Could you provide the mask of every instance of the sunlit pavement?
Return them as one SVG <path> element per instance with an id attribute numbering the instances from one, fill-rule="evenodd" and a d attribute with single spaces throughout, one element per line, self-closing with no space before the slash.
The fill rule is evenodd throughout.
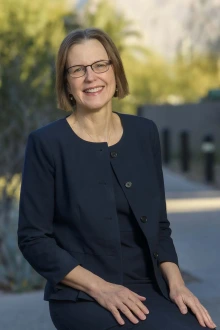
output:
<path id="1" fill-rule="evenodd" d="M 178 255 L 181 271 L 183 272 L 185 281 L 188 287 L 203 303 L 210 313 L 215 323 L 220 327 L 220 263 L 219 259 L 220 243 L 220 191 L 211 188 L 205 185 L 191 182 L 185 179 L 181 176 L 164 169 L 164 175 L 166 191 L 168 217 L 171 223 L 172 234 Z M 43 290 L 36 293 L 20 294 L 0 294 L 0 329 L 9 330 L 54 330 L 49 314 L 48 303 L 43 300 Z"/>

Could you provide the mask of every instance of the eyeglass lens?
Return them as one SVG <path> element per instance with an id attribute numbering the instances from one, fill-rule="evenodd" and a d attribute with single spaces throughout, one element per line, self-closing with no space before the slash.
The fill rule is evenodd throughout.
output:
<path id="1" fill-rule="evenodd" d="M 95 63 L 94 63 L 91 65 L 90 65 L 92 69 L 95 73 L 102 73 L 108 70 L 109 67 L 111 63 L 108 61 L 100 61 Z M 83 76 L 86 72 L 86 66 L 80 65 L 79 66 L 75 66 L 68 69 L 69 74 L 73 77 L 78 77 Z"/>

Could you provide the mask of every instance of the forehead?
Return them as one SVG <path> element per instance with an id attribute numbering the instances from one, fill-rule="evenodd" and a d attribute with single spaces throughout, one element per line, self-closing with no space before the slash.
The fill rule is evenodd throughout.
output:
<path id="1" fill-rule="evenodd" d="M 94 39 L 89 39 L 91 40 L 86 40 L 79 44 L 73 45 L 69 50 L 67 56 L 67 64 L 73 66 L 71 65 L 83 64 L 85 65 L 90 64 L 96 61 L 104 59 L 108 60 L 108 56 L 106 51 L 104 47 L 98 40 Z"/>

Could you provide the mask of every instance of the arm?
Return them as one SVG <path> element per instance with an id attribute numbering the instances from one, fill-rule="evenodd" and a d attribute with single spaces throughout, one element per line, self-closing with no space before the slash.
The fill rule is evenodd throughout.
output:
<path id="1" fill-rule="evenodd" d="M 158 129 L 153 121 L 151 121 L 151 141 L 153 153 L 155 161 L 155 165 L 159 182 L 161 197 L 162 204 L 161 208 L 159 228 L 159 246 L 158 257 L 159 263 L 168 262 L 175 263 L 179 268 L 177 254 L 171 236 L 172 231 L 170 227 L 170 223 L 167 218 L 166 201 L 165 196 L 164 181 L 162 169 L 161 151 L 160 144 Z"/>
<path id="2" fill-rule="evenodd" d="M 24 257 L 35 270 L 55 287 L 59 282 L 76 289 L 81 290 L 94 297 L 104 288 L 110 284 L 105 280 L 81 266 L 77 260 L 65 250 L 58 246 L 53 234 L 54 202 L 55 189 L 54 184 L 55 168 L 52 155 L 51 150 L 43 138 L 41 142 L 40 137 L 31 133 L 28 138 L 26 149 L 22 178 L 19 209 L 19 220 L 17 233 L 18 237 L 18 245 Z"/>
<path id="3" fill-rule="evenodd" d="M 44 139 L 36 134 L 31 133 L 28 138 L 25 155 L 22 178 L 19 207 L 19 219 L 17 235 L 18 235 L 18 245 L 24 257 L 39 274 L 51 282 L 52 285 L 56 286 L 64 276 L 80 263 L 65 250 L 58 246 L 53 235 L 54 198 L 54 182 L 55 168 L 50 149 Z"/>
<path id="4" fill-rule="evenodd" d="M 170 262 L 162 262 L 164 263 L 160 263 L 160 268 L 163 275 L 163 276 L 168 284 L 168 285 L 170 289 L 171 290 L 182 285 L 186 285 L 185 284 L 178 266 L 174 263 Z"/>
<path id="5" fill-rule="evenodd" d="M 178 306 L 182 314 L 187 313 L 189 307 L 196 316 L 200 325 L 215 328 L 216 326 L 212 320 L 208 312 L 200 302 L 194 295 L 185 285 L 184 281 L 180 272 L 178 263 L 178 259 L 171 235 L 170 223 L 167 218 L 165 194 L 163 175 L 162 168 L 161 153 L 159 135 L 158 130 L 154 122 L 152 120 L 152 127 L 151 134 L 153 150 L 155 161 L 161 192 L 162 204 L 160 224 L 159 237 L 159 258 L 160 268 L 164 278 L 168 284 L 170 291 L 170 297 L 173 302 Z"/>
<path id="6" fill-rule="evenodd" d="M 68 286 L 69 286 L 78 290 L 84 291 L 84 292 L 93 297 L 100 289 L 101 287 L 105 285 L 106 281 L 100 277 L 83 267 L 79 265 L 76 267 L 67 274 L 61 282 Z"/>

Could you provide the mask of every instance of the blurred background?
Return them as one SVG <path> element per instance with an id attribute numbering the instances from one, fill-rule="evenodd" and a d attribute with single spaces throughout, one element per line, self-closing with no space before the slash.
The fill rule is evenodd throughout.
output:
<path id="1" fill-rule="evenodd" d="M 55 57 L 60 44 L 67 33 L 76 28 L 97 27 L 102 29 L 110 35 L 118 48 L 122 58 L 130 87 L 130 95 L 121 101 L 113 100 L 113 107 L 115 111 L 146 117 L 154 120 L 159 130 L 161 142 L 168 214 L 173 230 L 173 237 L 179 257 L 185 282 L 204 303 L 218 326 L 220 311 L 219 256 L 220 182 L 220 0 L 136 0 L 39 0 L 34 2 L 27 0 L 1 0 L 0 5 L 0 163 L 0 326 L 5 329 L 16 329 L 29 330 L 28 321 L 34 322 L 31 329 L 54 329 L 49 317 L 47 303 L 43 301 L 43 290 L 46 281 L 36 273 L 22 256 L 17 245 L 18 208 L 21 177 L 25 147 L 29 133 L 33 130 L 59 118 L 63 117 L 67 114 L 57 108 L 55 92 Z"/>

